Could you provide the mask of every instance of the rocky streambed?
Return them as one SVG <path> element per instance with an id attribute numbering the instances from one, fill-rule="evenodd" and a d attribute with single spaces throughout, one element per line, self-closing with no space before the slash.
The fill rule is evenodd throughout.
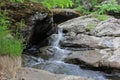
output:
<path id="1" fill-rule="evenodd" d="M 24 66 L 26 67 L 30 67 L 44 70 L 57 74 L 63 74 L 68 75 L 81 76 L 86 78 L 86 80 L 112 80 L 119 80 L 120 78 L 120 51 L 119 53 L 120 47 L 120 20 L 110 16 L 109 15 L 107 20 L 101 21 L 100 19 L 93 15 L 86 15 L 88 16 L 84 16 L 72 19 L 62 23 L 58 25 L 58 32 L 49 37 L 49 45 L 44 47 L 39 48 L 38 46 L 34 45 L 24 52 L 23 58 Z M 73 79 L 64 79 L 67 80 L 75 80 Z M 81 80 L 83 79 L 79 79 L 77 80 Z"/>

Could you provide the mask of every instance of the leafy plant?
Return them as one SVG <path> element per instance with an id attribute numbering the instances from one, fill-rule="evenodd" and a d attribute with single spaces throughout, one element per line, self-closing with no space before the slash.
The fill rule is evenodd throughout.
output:
<path id="1" fill-rule="evenodd" d="M 18 2 L 23 3 L 25 1 L 23 0 L 10 0 L 10 2 Z"/>
<path id="2" fill-rule="evenodd" d="M 102 1 L 105 1 L 103 0 L 88 0 L 88 2 L 92 4 L 93 7 L 100 4 Z"/>
<path id="3" fill-rule="evenodd" d="M 19 39 L 14 37 L 10 36 L 10 32 L 7 28 L 9 25 L 9 20 L 7 19 L 9 19 L 6 14 L 7 14 L 6 11 L 2 11 L 4 12 L 0 12 L 0 55 L 5 55 L 14 56 L 12 57 L 16 56 L 20 56 L 22 52 L 23 48 L 22 43 L 22 38 Z"/>
<path id="4" fill-rule="evenodd" d="M 20 56 L 22 52 L 23 49 L 21 43 L 22 45 L 22 40 L 21 39 L 11 38 L 8 37 L 8 33 L 4 32 L 0 32 L 0 38 L 1 36 L 0 43 L 0 55 L 4 55 L 15 56 Z M 7 34 L 7 35 L 6 36 L 6 34 Z"/>
<path id="5" fill-rule="evenodd" d="M 117 4 L 115 0 L 112 0 L 108 1 L 104 4 L 97 6 L 95 7 L 98 8 L 96 12 L 99 14 L 107 14 L 109 11 L 118 12 L 119 14 L 120 10 L 120 5 Z"/>
<path id="6" fill-rule="evenodd" d="M 90 10 L 89 12 L 84 6 L 79 5 L 76 9 L 75 7 L 75 10 L 79 11 L 84 14 L 90 14 Z"/>
<path id="7" fill-rule="evenodd" d="M 9 23 L 8 19 L 10 19 L 6 16 L 7 14 L 7 12 L 5 11 L 1 11 L 0 14 L 0 31 L 4 31 L 7 30 L 7 26 L 10 25 L 7 23 Z"/>
<path id="8" fill-rule="evenodd" d="M 95 18 L 99 19 L 100 21 L 104 21 L 108 19 L 108 17 L 109 16 L 105 15 L 93 14 Z"/>
<path id="9" fill-rule="evenodd" d="M 40 2 L 45 6 L 50 9 L 51 8 L 52 8 L 61 7 L 59 8 L 71 7 L 73 3 L 72 2 L 71 0 L 31 0 L 29 1 L 36 2 Z"/>
<path id="10" fill-rule="evenodd" d="M 86 5 L 83 5 L 83 0 L 74 0 L 73 3 L 73 8 L 74 8 L 79 11 L 83 13 L 84 14 L 90 14 L 92 12 L 92 8 L 91 10 L 84 6 Z M 88 2 L 85 4 L 89 3 L 93 6 L 90 7 L 94 8 L 94 6 L 95 6 L 102 2 L 104 0 L 85 0 Z"/>

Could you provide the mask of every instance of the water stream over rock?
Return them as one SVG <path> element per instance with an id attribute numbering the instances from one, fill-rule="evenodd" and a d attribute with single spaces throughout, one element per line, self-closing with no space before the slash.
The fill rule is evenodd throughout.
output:
<path id="1" fill-rule="evenodd" d="M 65 64 L 64 60 L 67 55 L 71 54 L 71 51 L 70 50 L 62 49 L 60 47 L 60 42 L 62 38 L 63 35 L 65 35 L 61 32 L 63 32 L 62 29 L 59 29 L 58 32 L 58 34 L 53 34 L 51 37 L 50 42 L 50 46 L 47 46 L 47 47 L 43 49 L 42 48 L 39 50 L 43 52 L 42 53 L 46 54 L 45 56 L 49 55 L 47 54 L 52 55 L 46 59 L 47 58 L 41 58 L 41 54 L 38 58 L 38 55 L 37 57 L 31 56 L 27 56 L 26 55 L 27 59 L 25 58 L 27 63 L 25 63 L 25 66 L 33 67 L 34 68 L 46 70 L 52 72 L 52 73 L 61 74 L 73 75 L 86 77 L 93 78 L 97 80 L 106 80 L 105 77 L 106 74 L 102 72 L 98 71 L 96 71 L 81 69 L 78 65 L 66 63 Z"/>
<path id="2" fill-rule="evenodd" d="M 24 66 L 40 69 L 46 70 L 57 74 L 64 74 L 71 75 L 82 76 L 88 78 L 88 77 L 93 79 L 96 80 L 104 80 L 108 79 L 113 80 L 120 80 L 120 71 L 116 68 L 120 68 L 119 60 L 119 55 L 120 47 L 119 49 L 120 43 L 119 44 L 120 37 L 116 35 L 119 35 L 120 33 L 119 29 L 119 25 L 116 20 L 116 19 L 111 18 L 110 20 L 104 22 L 97 20 L 99 19 L 94 18 L 93 19 L 91 15 L 90 16 L 80 17 L 71 20 L 58 25 L 58 33 L 51 35 L 52 36 L 48 38 L 49 40 L 49 44 L 50 45 L 39 48 L 39 47 L 35 45 L 28 49 L 27 53 L 31 55 L 24 55 Z M 86 28 L 89 23 L 95 24 L 95 29 L 92 29 L 92 31 L 86 31 Z M 115 36 L 114 37 L 110 35 L 112 34 Z M 110 33 L 106 31 L 111 31 L 111 33 Z M 112 26 L 110 25 L 112 22 Z M 113 27 L 117 25 L 117 27 Z M 94 34 L 94 30 L 96 31 Z M 112 27 L 107 27 L 110 26 Z M 104 32 L 99 32 L 102 31 Z M 115 24 L 114 22 L 115 20 Z M 98 24 L 99 22 L 99 26 Z"/>

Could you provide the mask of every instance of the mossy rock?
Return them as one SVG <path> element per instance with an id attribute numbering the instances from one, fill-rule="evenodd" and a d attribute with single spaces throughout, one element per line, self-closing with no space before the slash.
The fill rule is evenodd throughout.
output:
<path id="1" fill-rule="evenodd" d="M 6 14 L 9 16 L 9 20 L 11 24 L 10 27 L 11 28 L 13 29 L 20 26 L 21 25 L 19 25 L 21 20 L 23 20 L 26 25 L 28 26 L 30 22 L 30 17 L 35 14 L 38 13 L 48 13 L 48 16 L 52 16 L 52 13 L 49 11 L 51 10 L 49 10 L 42 5 L 43 4 L 38 3 L 34 3 L 29 1 L 30 0 L 25 0 L 25 2 L 24 3 L 20 3 L 14 2 L 16 3 L 11 3 L 10 1 L 2 0 L 2 3 L 0 4 L 1 6 L 0 7 L 0 11 L 2 11 L 7 10 L 5 11 L 9 14 Z"/>

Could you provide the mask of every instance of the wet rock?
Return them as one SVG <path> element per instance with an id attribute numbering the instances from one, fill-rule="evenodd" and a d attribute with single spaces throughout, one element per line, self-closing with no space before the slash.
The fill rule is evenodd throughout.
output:
<path id="1" fill-rule="evenodd" d="M 79 67 L 71 64 L 65 64 L 64 62 L 60 61 L 55 61 L 51 62 L 47 62 L 41 65 L 40 64 L 40 69 L 46 70 L 52 72 L 52 73 L 61 74 L 75 75 L 79 75 L 80 74 L 79 69 Z M 75 69 L 77 70 L 74 70 Z"/>
<path id="2" fill-rule="evenodd" d="M 66 56 L 70 54 L 71 54 L 71 52 L 66 50 L 63 50 L 58 47 L 55 47 L 50 46 L 46 47 L 40 48 L 40 52 L 42 52 L 38 55 L 41 57 L 47 60 L 52 60 L 50 61 L 57 60 L 63 60 L 65 57 Z"/>
<path id="3" fill-rule="evenodd" d="M 71 64 L 67 64 L 61 61 L 51 61 L 53 62 L 49 61 L 43 64 L 39 64 L 33 67 L 44 70 L 49 71 L 56 74 L 62 74 L 73 75 L 82 76 L 87 78 L 91 78 L 99 80 L 103 79 L 102 80 L 106 79 L 104 78 L 104 74 L 101 73 L 96 71 L 95 72 L 93 71 L 80 69 L 80 67 L 76 65 Z"/>
<path id="4" fill-rule="evenodd" d="M 44 59 L 48 59 L 53 57 L 54 56 L 54 52 L 52 51 L 52 47 L 42 47 L 41 49 L 40 47 L 40 52 L 42 52 L 38 55 Z"/>
<path id="5" fill-rule="evenodd" d="M 22 68 L 20 69 L 19 69 L 16 75 L 16 80 L 22 80 L 20 79 L 31 80 L 94 80 L 96 79 L 89 78 L 78 76 L 67 75 L 61 74 L 55 74 L 42 70 L 35 69 L 31 68 Z"/>
<path id="6" fill-rule="evenodd" d="M 43 59 L 39 57 L 40 58 L 29 55 L 25 55 L 24 53 L 22 56 L 23 61 L 22 59 L 23 62 L 23 66 L 26 67 L 33 67 L 35 65 L 42 63 L 44 63 L 44 60 Z"/>
<path id="7" fill-rule="evenodd" d="M 61 23 L 70 19 L 75 18 L 80 16 L 81 14 L 71 9 L 61 9 L 57 8 L 59 9 L 54 9 L 50 10 L 54 13 L 53 14 L 54 23 L 58 23 L 56 24 Z"/>

